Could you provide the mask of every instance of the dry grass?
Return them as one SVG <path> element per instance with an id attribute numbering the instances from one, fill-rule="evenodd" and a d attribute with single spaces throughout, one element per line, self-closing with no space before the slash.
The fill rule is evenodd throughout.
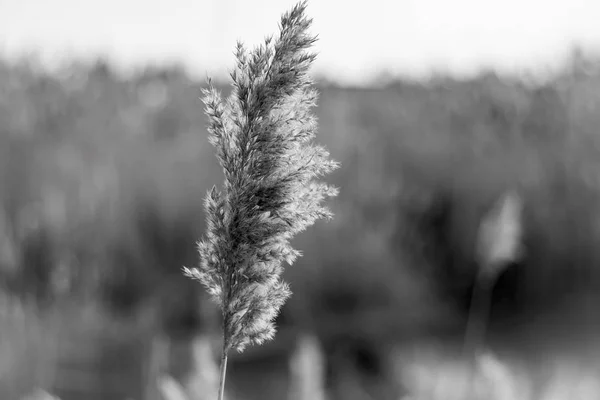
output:
<path id="1" fill-rule="evenodd" d="M 472 371 L 465 360 L 458 357 L 448 346 L 424 344 L 419 346 L 407 346 L 398 349 L 396 353 L 398 378 L 410 393 L 399 400 L 600 400 L 600 360 L 598 347 L 584 346 L 579 350 L 561 354 L 548 353 L 544 362 L 536 365 L 517 360 L 509 355 L 500 355 L 489 351 L 479 358 L 474 374 L 477 393 L 465 398 L 465 388 Z M 56 355 L 58 328 L 56 314 L 43 318 L 32 308 L 3 297 L 0 309 L 0 399 L 13 400 L 22 399 L 37 388 L 46 388 L 53 377 L 53 365 Z M 163 380 L 163 388 L 172 393 L 183 391 L 174 380 Z M 313 357 L 312 350 L 307 346 L 305 358 Z"/>
<path id="2" fill-rule="evenodd" d="M 500 356 L 490 351 L 485 352 L 478 360 L 474 370 L 448 346 L 426 344 L 419 346 L 406 346 L 404 350 L 399 348 L 394 355 L 397 361 L 397 377 L 411 394 L 398 397 L 399 400 L 600 400 L 600 357 L 596 357 L 589 348 L 587 354 L 573 355 L 547 354 L 545 363 L 535 364 L 508 358 L 511 356 Z M 334 397 L 322 387 L 316 387 L 314 379 L 308 386 L 305 380 L 309 375 L 315 375 L 309 365 L 315 366 L 323 361 L 314 360 L 314 349 L 309 346 L 300 346 L 294 356 L 297 364 L 303 358 L 303 377 L 291 375 L 291 386 L 299 390 L 291 390 L 289 399 L 312 400 L 317 392 L 323 399 L 336 400 L 379 399 L 352 384 L 353 389 L 346 392 L 345 397 Z M 474 391 L 470 396 L 465 395 L 469 377 L 474 377 L 473 381 Z M 167 396 L 167 400 L 179 400 L 178 394 L 172 390 L 173 398 Z M 175 389 L 173 382 L 166 382 L 165 389 Z M 229 400 L 239 400 L 245 398 L 237 393 Z M 264 380 L 269 380 L 268 373 L 263 370 Z M 254 382 L 256 388 L 262 385 L 258 382 Z M 305 395 L 297 397 L 303 390 Z"/>
<path id="3" fill-rule="evenodd" d="M 600 399 L 600 359 L 588 360 L 581 356 L 548 355 L 546 364 L 532 367 L 523 362 L 501 358 L 489 350 L 478 358 L 474 367 L 459 357 L 451 356 L 444 349 L 426 346 L 419 349 L 414 347 L 411 351 L 403 351 L 398 354 L 398 372 L 410 394 L 404 397 L 405 400 L 543 400 L 589 400 Z M 472 376 L 474 390 L 470 396 L 465 395 L 467 385 Z"/>
<path id="4" fill-rule="evenodd" d="M 55 354 L 57 339 L 57 324 L 52 322 L 52 318 L 41 318 L 35 309 L 22 303 L 3 296 L 0 301 L 0 398 L 10 400 L 20 398 L 37 387 L 45 387 L 52 379 L 54 371 L 52 367 Z"/>
<path id="5" fill-rule="evenodd" d="M 65 357 L 66 345 L 76 346 L 80 344 L 73 339 L 79 337 L 70 333 L 76 333 L 83 329 L 86 336 L 81 339 L 95 337 L 94 332 L 101 328 L 112 333 L 126 339 L 132 334 L 122 328 L 120 324 L 102 318 L 94 307 L 58 308 L 41 313 L 33 307 L 26 305 L 21 302 L 3 297 L 0 306 L 0 400 L 17 400 L 25 398 L 39 389 L 50 390 L 56 383 L 61 371 L 64 378 L 65 370 L 58 369 L 60 359 Z M 92 354 L 96 349 L 78 350 L 74 348 L 70 350 Z M 141 342 L 145 338 L 138 335 L 137 342 Z"/>

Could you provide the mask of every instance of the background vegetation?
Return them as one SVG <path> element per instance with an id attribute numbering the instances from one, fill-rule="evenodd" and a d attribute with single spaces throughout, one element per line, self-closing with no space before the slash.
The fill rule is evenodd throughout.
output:
<path id="1" fill-rule="evenodd" d="M 342 189 L 339 196 L 330 202 L 336 218 L 329 223 L 320 223 L 294 243 L 306 255 L 285 273 L 294 293 L 278 322 L 282 332 L 272 344 L 248 351 L 249 364 L 262 362 L 259 355 L 289 351 L 286 336 L 305 331 L 317 332 L 328 358 L 330 383 L 349 365 L 367 383 L 384 376 L 388 345 L 431 337 L 460 345 L 475 268 L 474 239 L 481 216 L 507 187 L 519 187 L 525 197 L 526 258 L 502 275 L 493 293 L 490 342 L 514 352 L 527 350 L 534 360 L 551 345 L 583 343 L 597 332 L 593 306 L 599 287 L 600 239 L 598 185 L 600 161 L 600 64 L 576 52 L 561 72 L 542 84 L 488 72 L 467 81 L 442 76 L 425 83 L 397 80 L 379 88 L 345 88 L 321 81 L 319 106 L 320 140 L 343 165 L 328 180 Z M 207 189 L 223 179 L 211 147 L 208 143 L 200 96 L 203 83 L 192 80 L 182 68 L 148 69 L 129 77 L 119 76 L 107 63 L 74 64 L 49 74 L 30 62 L 0 64 L 0 276 L 4 294 L 33 302 L 41 314 L 73 299 L 98 299 L 115 318 L 127 319 L 149 304 L 159 305 L 161 329 L 174 338 L 211 330 L 216 320 L 200 286 L 181 275 L 182 265 L 193 266 L 199 261 L 194 243 L 205 230 L 202 200 Z M 244 375 L 243 358 L 232 366 L 231 379 Z M 13 363 L 11 383 L 19 370 Z"/>

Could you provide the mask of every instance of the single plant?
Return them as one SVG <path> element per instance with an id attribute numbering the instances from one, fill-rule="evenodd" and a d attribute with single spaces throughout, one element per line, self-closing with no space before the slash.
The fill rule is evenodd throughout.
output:
<path id="1" fill-rule="evenodd" d="M 482 356 L 487 325 L 490 311 L 492 291 L 497 280 L 510 264 L 522 258 L 524 254 L 523 237 L 523 215 L 524 203 L 520 194 L 515 191 L 510 191 L 500 198 L 493 207 L 484 217 L 480 225 L 477 238 L 477 256 L 481 268 L 478 272 L 474 284 L 465 334 L 464 347 L 467 357 L 475 356 L 475 361 Z M 472 391 L 471 381 L 466 390 Z"/>
<path id="2" fill-rule="evenodd" d="M 307 73 L 316 56 L 308 51 L 317 38 L 306 33 L 313 21 L 305 16 L 306 1 L 302 1 L 281 17 L 279 38 L 267 37 L 264 44 L 248 53 L 239 41 L 235 54 L 238 63 L 230 75 L 233 83 L 232 93 L 225 102 L 209 81 L 209 88 L 202 91 L 208 119 L 209 142 L 217 149 L 217 156 L 225 176 L 223 189 L 212 188 L 206 197 L 207 231 L 205 238 L 197 244 L 201 262 L 199 268 L 184 268 L 184 274 L 201 282 L 222 311 L 223 342 L 220 372 L 219 400 L 223 399 L 228 351 L 233 350 L 240 352 L 250 344 L 261 344 L 275 335 L 274 319 L 291 293 L 289 287 L 281 278 L 283 261 L 291 265 L 301 253 L 290 246 L 291 238 L 321 218 L 332 218 L 332 213 L 320 203 L 326 198 L 337 195 L 338 189 L 316 180 L 339 167 L 338 163 L 330 159 L 326 148 L 312 143 L 317 129 L 317 121 L 311 110 L 316 105 L 317 93 Z"/>

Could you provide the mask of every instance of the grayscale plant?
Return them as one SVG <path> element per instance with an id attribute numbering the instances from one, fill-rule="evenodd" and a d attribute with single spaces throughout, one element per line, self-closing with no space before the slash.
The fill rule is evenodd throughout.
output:
<path id="1" fill-rule="evenodd" d="M 317 121 L 311 110 L 316 105 L 317 95 L 307 71 L 317 56 L 307 51 L 317 40 L 307 32 L 313 21 L 305 16 L 307 2 L 303 1 L 281 17 L 279 36 L 266 38 L 264 44 L 249 52 L 238 42 L 236 52 L 237 65 L 231 73 L 233 88 L 231 95 L 224 101 L 209 80 L 209 88 L 203 91 L 210 143 L 214 146 L 225 176 L 222 190 L 213 187 L 206 196 L 207 234 L 197 245 L 201 261 L 199 268 L 183 268 L 186 275 L 201 282 L 222 311 L 223 337 L 219 399 L 223 398 L 227 354 L 232 349 L 241 352 L 247 345 L 264 343 L 275 336 L 274 319 L 291 293 L 289 287 L 281 278 L 284 262 L 290 266 L 301 253 L 291 247 L 290 241 L 294 235 L 302 231 L 319 219 L 333 216 L 321 203 L 325 198 L 337 195 L 337 189 L 317 180 L 340 166 L 330 158 L 326 149 L 312 142 L 317 132 Z"/>

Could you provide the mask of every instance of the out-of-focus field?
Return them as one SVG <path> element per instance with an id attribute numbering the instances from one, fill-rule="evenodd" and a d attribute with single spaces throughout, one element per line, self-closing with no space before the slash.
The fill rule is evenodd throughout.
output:
<path id="1" fill-rule="evenodd" d="M 409 391 L 415 399 L 452 399 L 465 374 L 459 357 L 471 289 L 477 266 L 474 249 L 479 222 L 490 205 L 509 188 L 517 187 L 525 200 L 525 260 L 507 269 L 493 290 L 487 350 L 497 358 L 483 358 L 482 373 L 497 384 L 496 393 L 513 388 L 518 394 L 500 399 L 600 399 L 597 338 L 599 318 L 594 310 L 599 299 L 600 221 L 598 190 L 600 159 L 600 64 L 575 57 L 565 70 L 542 87 L 489 73 L 470 80 L 440 79 L 426 83 L 396 82 L 382 89 L 355 89 L 320 83 L 319 139 L 343 165 L 329 180 L 341 188 L 340 196 L 331 202 L 335 220 L 318 224 L 294 242 L 305 255 L 284 274 L 294 293 L 278 321 L 280 331 L 273 342 L 232 357 L 228 378 L 233 400 L 285 398 L 294 382 L 288 364 L 300 334 L 307 331 L 318 338 L 324 360 L 322 383 L 332 399 L 400 399 Z M 28 64 L 0 63 L 0 276 L 3 296 L 0 311 L 0 399 L 16 400 L 35 388 L 66 387 L 73 392 L 111 387 L 141 397 L 148 380 L 167 374 L 182 382 L 193 381 L 195 337 L 218 337 L 217 313 L 199 285 L 182 276 L 180 267 L 197 265 L 195 242 L 204 232 L 203 194 L 214 184 L 220 184 L 223 177 L 207 139 L 199 84 L 178 69 L 142 71 L 125 79 L 105 64 L 76 65 L 48 74 Z M 171 346 L 157 351 L 157 337 Z M 82 388 L 64 381 L 85 382 Z M 481 399 L 497 398 L 483 393 Z"/>

